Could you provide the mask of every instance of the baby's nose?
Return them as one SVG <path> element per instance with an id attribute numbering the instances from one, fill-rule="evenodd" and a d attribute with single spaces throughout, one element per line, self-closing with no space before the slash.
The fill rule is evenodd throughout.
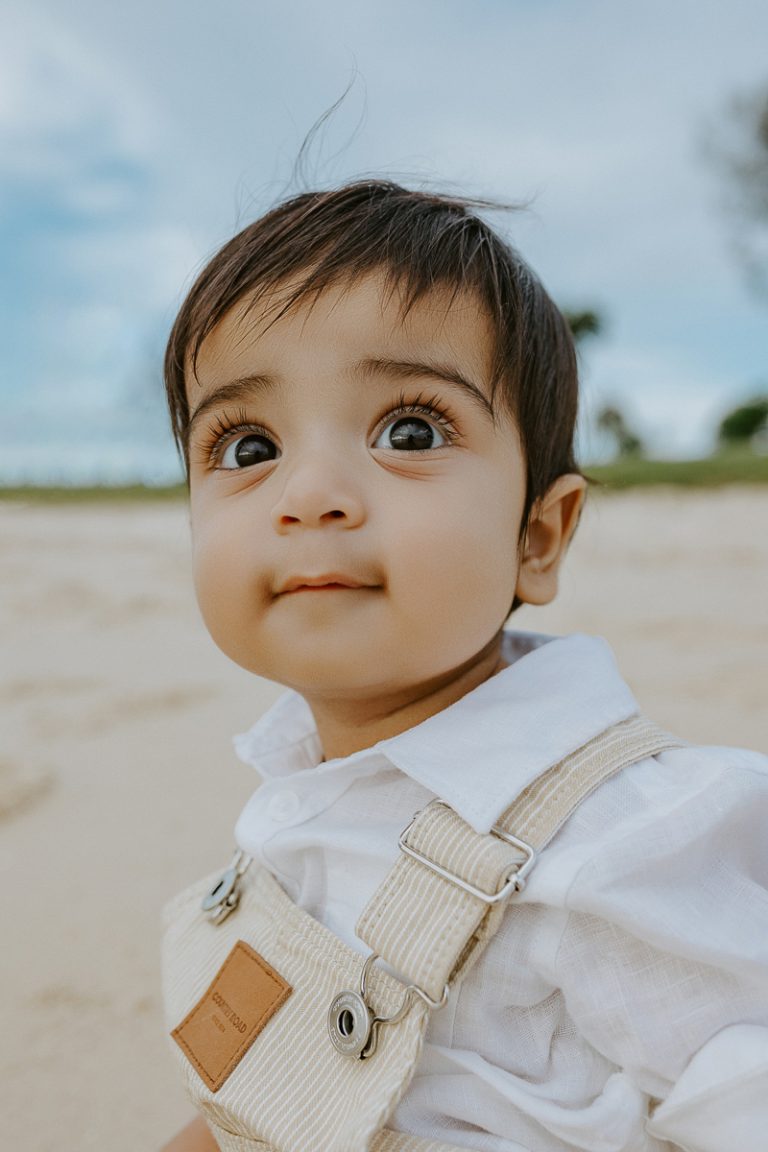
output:
<path id="1" fill-rule="evenodd" d="M 365 508 L 360 487 L 346 471 L 332 466 L 318 467 L 304 466 L 294 470 L 287 480 L 273 508 L 272 521 L 276 532 L 283 533 L 300 526 L 313 528 L 328 527 L 351 528 L 359 526 L 365 520 Z"/>

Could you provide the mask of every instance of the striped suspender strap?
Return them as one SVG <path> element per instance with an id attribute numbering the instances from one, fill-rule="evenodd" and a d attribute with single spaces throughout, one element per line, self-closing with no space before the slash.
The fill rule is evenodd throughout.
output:
<path id="1" fill-rule="evenodd" d="M 534 861 L 580 803 L 603 782 L 631 763 L 684 744 L 638 714 L 597 736 L 528 785 L 487 836 L 477 833 L 442 801 L 434 801 L 418 813 L 401 838 L 401 856 L 363 912 L 356 928 L 357 936 L 400 975 L 434 1001 L 441 1001 L 447 986 L 479 957 L 481 950 L 499 926 L 508 897 L 519 891 Z"/>

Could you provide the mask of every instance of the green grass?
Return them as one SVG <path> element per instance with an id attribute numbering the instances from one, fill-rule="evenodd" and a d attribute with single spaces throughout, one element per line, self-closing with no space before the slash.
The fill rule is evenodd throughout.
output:
<path id="1" fill-rule="evenodd" d="M 621 459 L 609 464 L 585 467 L 585 473 L 607 491 L 639 487 L 669 485 L 691 487 L 717 487 L 736 484 L 768 484 L 768 456 L 745 452 L 731 451 L 701 459 L 685 460 L 657 460 L 638 458 Z"/>
<path id="2" fill-rule="evenodd" d="M 186 497 L 187 491 L 185 484 L 165 486 L 149 486 L 138 484 L 122 486 L 88 486 L 84 487 L 66 486 L 18 486 L 0 487 L 0 501 L 15 501 L 39 504 L 67 504 L 100 502 L 120 503 L 137 502 L 156 502 L 182 499 Z"/>
<path id="3" fill-rule="evenodd" d="M 621 459 L 609 464 L 586 466 L 585 473 L 596 482 L 596 490 L 614 491 L 637 487 L 668 485 L 691 487 L 716 487 L 738 484 L 768 484 L 768 456 L 746 452 L 728 451 L 707 458 L 692 460 L 657 460 L 638 458 Z M 140 485 L 76 487 L 36 487 L 32 486 L 0 487 L 0 500 L 50 505 L 95 502 L 167 501 L 184 499 L 188 493 L 184 484 L 160 487 Z"/>

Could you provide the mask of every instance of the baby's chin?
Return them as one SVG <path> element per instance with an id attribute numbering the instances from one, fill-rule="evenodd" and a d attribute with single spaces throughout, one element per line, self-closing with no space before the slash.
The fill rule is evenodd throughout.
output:
<path id="1" fill-rule="evenodd" d="M 247 669 L 258 675 L 296 691 L 309 700 L 332 702 L 374 700 L 386 700 L 392 697 L 408 696 L 416 689 L 420 681 L 416 676 L 404 676 L 402 670 L 389 675 L 373 661 L 367 667 L 359 669 L 350 666 L 349 662 L 336 666 L 331 662 L 304 659 L 267 665 L 260 663 Z"/>
<path id="2" fill-rule="evenodd" d="M 310 703 L 332 707 L 367 703 L 372 706 L 363 711 L 383 715 L 414 703 L 449 684 L 461 676 L 465 666 L 450 660 L 414 661 L 411 666 L 401 659 L 393 659 L 390 666 L 374 654 L 335 662 L 322 655 L 313 660 L 305 654 L 300 658 L 274 663 L 261 662 L 248 668 L 257 675 L 298 692 Z"/>

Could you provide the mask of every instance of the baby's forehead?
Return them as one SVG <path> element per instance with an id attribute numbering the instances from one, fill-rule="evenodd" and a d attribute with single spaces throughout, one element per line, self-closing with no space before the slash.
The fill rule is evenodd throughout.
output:
<path id="1" fill-rule="evenodd" d="M 467 317 L 473 327 L 482 328 L 482 335 L 489 335 L 493 327 L 489 313 L 479 292 L 469 287 L 441 281 L 428 285 L 410 282 L 408 276 L 383 267 L 357 272 L 349 271 L 317 286 L 312 278 L 311 268 L 273 284 L 255 285 L 241 295 L 223 317 L 233 327 L 264 330 L 286 316 L 302 315 L 306 320 L 319 306 L 332 314 L 342 308 L 353 310 L 360 308 L 360 315 L 370 319 L 380 317 L 383 325 L 393 331 L 408 330 L 426 320 L 432 328 L 438 329 L 457 316 Z"/>
<path id="2" fill-rule="evenodd" d="M 460 377 L 468 375 L 484 391 L 491 386 L 496 339 L 493 325 L 478 295 L 467 289 L 458 290 L 441 283 L 416 293 L 382 269 L 357 276 L 347 275 L 315 290 L 306 280 L 295 276 L 267 289 L 256 288 L 243 295 L 215 325 L 202 342 L 195 362 L 190 355 L 188 382 L 190 397 L 213 378 L 221 379 L 222 373 L 244 373 L 275 362 L 287 366 L 312 352 L 336 356 L 340 365 L 401 362 L 407 375 L 407 365 L 431 364 Z"/>

